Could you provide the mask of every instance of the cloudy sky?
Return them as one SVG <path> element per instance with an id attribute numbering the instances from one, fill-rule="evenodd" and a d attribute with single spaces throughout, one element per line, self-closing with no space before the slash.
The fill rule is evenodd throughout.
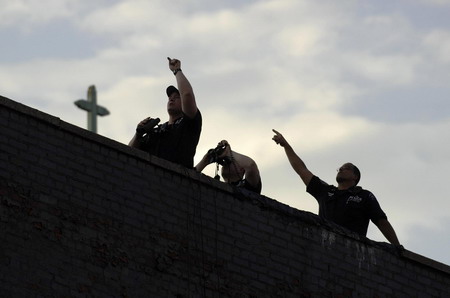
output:
<path id="1" fill-rule="evenodd" d="M 94 83 L 97 89 L 99 104 L 109 109 L 110 115 L 98 119 L 98 133 L 122 143 L 128 143 L 138 122 L 149 115 L 167 121 L 165 87 L 176 82 L 168 68 L 166 57 L 180 58 L 184 72 L 193 86 L 204 120 L 202 133 L 195 161 L 222 139 L 227 139 L 234 150 L 252 157 L 258 164 L 262 177 L 264 195 L 299 209 L 317 213 L 318 207 L 290 166 L 282 149 L 271 140 L 273 127 L 282 132 L 313 173 L 329 183 L 335 183 L 336 168 L 348 161 L 355 163 L 363 171 L 360 185 L 374 193 L 395 229 L 401 242 L 407 249 L 450 265 L 450 197 L 445 188 L 450 170 L 450 0 L 381 0 L 377 1 L 250 0 L 213 1 L 209 0 L 88 0 L 0 0 L 0 37 L 2 41 L 0 60 L 0 94 L 81 127 L 86 128 L 86 113 L 72 104 L 75 100 L 86 97 L 87 88 Z M 387 241 L 372 223 L 367 237 L 377 241 Z M 211 165 L 203 173 L 213 176 L 215 167 Z"/>

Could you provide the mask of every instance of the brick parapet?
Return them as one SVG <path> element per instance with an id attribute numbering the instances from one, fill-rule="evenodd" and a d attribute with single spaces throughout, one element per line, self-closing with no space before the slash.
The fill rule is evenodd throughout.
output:
<path id="1" fill-rule="evenodd" d="M 390 297 L 443 297 L 450 292 L 450 274 L 448 266 L 409 251 L 398 252 L 393 246 L 360 237 L 313 214 L 295 209 L 267 197 L 240 190 L 203 175 L 67 123 L 60 119 L 0 96 L 0 162 L 0 225 L 2 229 L 0 255 L 0 295 L 12 297 L 34 296 L 103 297 Z"/>

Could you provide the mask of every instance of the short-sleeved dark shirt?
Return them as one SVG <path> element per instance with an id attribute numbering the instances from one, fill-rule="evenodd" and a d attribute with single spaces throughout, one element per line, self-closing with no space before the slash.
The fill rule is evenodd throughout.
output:
<path id="1" fill-rule="evenodd" d="M 371 192 L 360 187 L 355 187 L 345 190 L 338 190 L 334 185 L 329 185 L 314 175 L 307 187 L 307 192 L 311 194 L 319 203 L 319 216 L 332 221 L 337 224 L 356 232 L 361 235 L 366 236 L 369 223 L 370 220 L 375 223 L 382 218 L 387 219 L 386 215 L 381 208 L 376 198 Z"/>
<path id="2" fill-rule="evenodd" d="M 199 109 L 196 114 L 192 119 L 184 115 L 176 120 L 174 124 L 169 125 L 168 122 L 157 126 L 152 133 L 144 137 L 142 141 L 142 149 L 156 156 L 182 165 L 189 168 L 193 168 L 193 161 L 197 145 L 199 141 L 202 125 L 202 117 Z"/>

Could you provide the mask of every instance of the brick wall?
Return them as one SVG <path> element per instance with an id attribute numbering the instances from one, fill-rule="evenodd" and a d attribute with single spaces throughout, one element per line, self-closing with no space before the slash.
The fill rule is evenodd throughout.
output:
<path id="1" fill-rule="evenodd" d="M 294 209 L 269 198 L 238 190 L 204 175 L 183 168 L 75 126 L 6 98 L 0 96 L 0 297 L 305 297 L 447 297 L 450 292 L 450 267 L 408 251 L 399 253 L 389 244 L 370 241 L 320 219 L 314 214 Z"/>

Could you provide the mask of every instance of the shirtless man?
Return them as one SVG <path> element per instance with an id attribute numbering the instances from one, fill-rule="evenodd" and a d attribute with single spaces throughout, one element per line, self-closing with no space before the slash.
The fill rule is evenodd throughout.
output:
<path id="1" fill-rule="evenodd" d="M 231 150 L 231 147 L 226 140 L 222 140 L 215 149 L 212 149 L 207 152 L 202 159 L 194 168 L 199 172 L 200 172 L 208 165 L 215 162 L 222 165 L 221 173 L 225 182 L 239 187 L 243 187 L 257 193 L 261 193 L 262 183 L 257 165 L 254 160 L 247 156 Z"/>

